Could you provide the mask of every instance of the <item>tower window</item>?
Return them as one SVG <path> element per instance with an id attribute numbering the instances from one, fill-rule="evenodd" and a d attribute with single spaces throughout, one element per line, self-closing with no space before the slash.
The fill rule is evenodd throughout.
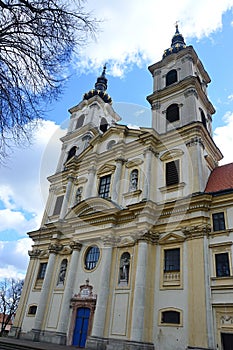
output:
<path id="1" fill-rule="evenodd" d="M 179 183 L 179 160 L 174 160 L 176 161 L 167 162 L 166 165 L 166 186 L 175 185 Z"/>
<path id="2" fill-rule="evenodd" d="M 225 223 L 224 212 L 218 212 L 220 213 L 215 213 L 212 215 L 213 225 L 213 231 L 220 231 L 225 230 Z"/>
<path id="3" fill-rule="evenodd" d="M 107 198 L 109 197 L 110 187 L 111 179 L 111 175 L 106 175 L 108 176 L 104 176 L 100 178 L 99 190 L 98 192 L 100 197 L 103 198 Z"/>
<path id="4" fill-rule="evenodd" d="M 101 119 L 100 128 L 100 129 L 103 133 L 107 131 L 108 125 L 107 121 L 104 117 Z"/>
<path id="5" fill-rule="evenodd" d="M 215 254 L 216 272 L 216 276 L 219 277 L 230 276 L 229 256 L 228 254 L 229 253 L 221 253 L 219 254 Z"/>
<path id="6" fill-rule="evenodd" d="M 177 82 L 177 72 L 174 68 L 173 70 L 169 71 L 166 76 L 166 86 L 168 86 L 176 82 Z"/>
<path id="7" fill-rule="evenodd" d="M 76 151 L 77 147 L 75 146 L 74 146 L 69 150 L 66 162 L 73 157 L 76 153 Z"/>
<path id="8" fill-rule="evenodd" d="M 91 246 L 87 251 L 85 257 L 85 267 L 87 270 L 91 270 L 95 268 L 99 259 L 100 253 L 100 251 L 98 247 L 96 246 Z"/>
<path id="9" fill-rule="evenodd" d="M 179 271 L 180 271 L 180 248 L 175 248 L 173 249 L 166 249 L 164 252 L 164 272 Z"/>
<path id="10" fill-rule="evenodd" d="M 80 128 L 83 124 L 84 123 L 85 115 L 81 115 L 78 119 L 76 125 L 76 129 Z"/>
<path id="11" fill-rule="evenodd" d="M 178 104 L 173 104 L 169 106 L 166 111 L 166 117 L 167 121 L 171 123 L 175 121 L 179 120 L 179 109 Z"/>
<path id="12" fill-rule="evenodd" d="M 161 314 L 161 323 L 178 324 L 180 324 L 180 312 L 175 311 L 171 310 L 167 310 L 169 311 L 163 311 Z"/>
<path id="13" fill-rule="evenodd" d="M 56 200 L 55 206 L 54 208 L 53 215 L 59 215 L 62 207 L 64 196 L 62 195 L 63 196 L 58 196 Z"/>
<path id="14" fill-rule="evenodd" d="M 201 117 L 202 123 L 205 128 L 206 130 L 207 128 L 207 124 L 205 115 L 203 111 L 201 109 Z"/>

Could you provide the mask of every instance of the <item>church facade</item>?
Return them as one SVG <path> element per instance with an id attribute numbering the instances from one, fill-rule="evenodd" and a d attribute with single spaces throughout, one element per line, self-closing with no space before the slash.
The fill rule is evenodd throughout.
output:
<path id="1" fill-rule="evenodd" d="M 112 100 L 108 94 L 105 67 L 94 88 L 84 95 L 83 100 L 77 105 L 70 109 L 70 121 L 67 133 L 61 140 L 62 144 L 60 157 L 55 174 L 49 177 L 50 191 L 41 226 L 38 230 L 28 233 L 34 242 L 20 303 L 11 332 L 11 336 L 38 341 L 72 345 L 82 348 L 110 350 L 115 349 L 157 350 L 206 349 L 230 350 L 233 342 L 233 273 L 232 269 L 233 225 L 233 164 L 219 166 L 222 155 L 212 138 L 212 116 L 215 111 L 207 95 L 207 89 L 210 78 L 192 45 L 187 47 L 177 25 L 170 48 L 164 51 L 162 60 L 148 67 L 153 79 L 153 93 L 146 98 L 151 106 L 152 127 L 133 129 L 119 123 L 120 118 L 111 105 Z"/>

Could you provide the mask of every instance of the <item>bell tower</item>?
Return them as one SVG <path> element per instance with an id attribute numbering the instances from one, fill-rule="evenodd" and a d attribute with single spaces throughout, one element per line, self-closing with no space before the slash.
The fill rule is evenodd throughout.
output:
<path id="1" fill-rule="evenodd" d="M 223 156 L 215 144 L 212 137 L 212 115 L 216 112 L 207 95 L 207 87 L 211 80 L 202 63 L 192 46 L 187 46 L 183 37 L 176 24 L 176 30 L 171 42 L 171 47 L 165 50 L 161 61 L 160 61 L 148 67 L 153 77 L 153 93 L 147 97 L 152 109 L 152 128 L 160 135 L 165 148 L 171 154 L 183 154 L 179 169 L 180 173 L 180 177 L 186 185 L 187 195 L 192 193 L 204 191 L 210 172 L 217 166 L 218 162 Z M 188 174 L 186 168 L 192 167 L 192 174 Z M 163 159 L 167 159 L 164 155 Z"/>

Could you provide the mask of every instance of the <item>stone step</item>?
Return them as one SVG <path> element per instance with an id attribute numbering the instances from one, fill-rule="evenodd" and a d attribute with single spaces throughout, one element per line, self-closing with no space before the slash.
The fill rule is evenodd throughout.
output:
<path id="1" fill-rule="evenodd" d="M 6 338 L 2 337 L 1 339 L 0 337 L 0 350 L 6 350 L 10 349 L 15 350 L 76 350 L 80 348 L 73 346 L 60 345 L 48 343 L 36 342 L 18 339 L 12 338 Z"/>

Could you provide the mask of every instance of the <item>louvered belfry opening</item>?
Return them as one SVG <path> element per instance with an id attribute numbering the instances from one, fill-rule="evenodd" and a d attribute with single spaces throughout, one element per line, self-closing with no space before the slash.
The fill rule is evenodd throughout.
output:
<path id="1" fill-rule="evenodd" d="M 173 161 L 166 163 L 166 186 L 178 184 L 179 182 L 179 160 L 174 160 L 176 161 Z"/>

